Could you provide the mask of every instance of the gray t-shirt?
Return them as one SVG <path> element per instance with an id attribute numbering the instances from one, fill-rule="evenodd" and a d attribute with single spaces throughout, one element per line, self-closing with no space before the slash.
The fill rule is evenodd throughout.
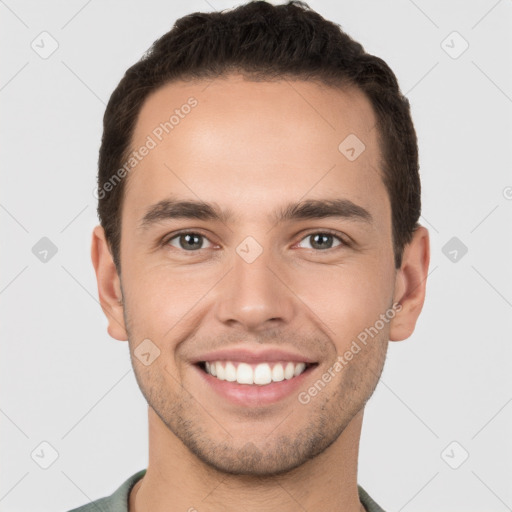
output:
<path id="1" fill-rule="evenodd" d="M 131 476 L 111 495 L 97 500 L 77 508 L 73 509 L 67 512 L 128 512 L 128 508 L 129 494 L 135 483 L 145 475 L 147 469 L 143 469 Z M 368 494 L 359 484 L 358 486 L 359 498 L 367 512 L 385 512 Z"/>

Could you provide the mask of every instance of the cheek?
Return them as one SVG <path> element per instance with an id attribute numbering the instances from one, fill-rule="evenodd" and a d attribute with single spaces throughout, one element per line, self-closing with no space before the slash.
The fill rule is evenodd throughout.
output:
<path id="1" fill-rule="evenodd" d="M 374 324 L 381 314 L 385 313 L 389 308 L 393 290 L 393 275 L 390 265 L 389 270 L 383 267 L 381 262 L 368 260 L 364 262 L 327 267 L 310 268 L 309 272 L 302 271 L 294 275 L 293 289 L 324 326 L 328 327 L 327 334 L 342 343 L 346 343 L 355 338 L 358 334 Z"/>
<path id="2" fill-rule="evenodd" d="M 348 343 L 362 331 L 373 324 L 390 305 L 389 301 L 392 294 L 393 279 L 391 258 L 386 266 L 382 259 L 375 255 L 362 255 L 358 254 L 337 264 L 304 262 L 286 267 L 279 265 L 278 269 L 288 287 L 275 287 L 276 291 L 282 294 L 282 299 L 293 301 L 300 315 L 306 316 L 330 337 L 343 343 Z M 172 340 L 175 344 L 186 334 L 191 322 L 200 321 L 205 312 L 219 305 L 211 303 L 209 297 L 215 296 L 217 301 L 223 298 L 213 290 L 229 267 L 224 267 L 220 261 L 209 264 L 187 265 L 178 266 L 168 263 L 157 264 L 149 267 L 134 259 L 124 267 L 126 271 L 123 286 L 126 295 L 132 333 L 137 336 L 152 338 L 161 342 Z M 236 292 L 236 284 L 231 290 L 230 283 L 222 282 L 227 294 Z"/>
<path id="3" fill-rule="evenodd" d="M 178 269 L 165 264 L 145 268 L 141 266 L 137 268 L 126 266 L 126 277 L 123 282 L 132 334 L 156 340 L 163 344 L 164 340 L 179 338 L 181 330 L 185 329 L 188 318 L 193 318 L 195 313 L 202 309 L 203 301 L 200 300 L 218 280 L 218 273 L 208 270 L 194 270 L 190 267 Z"/>

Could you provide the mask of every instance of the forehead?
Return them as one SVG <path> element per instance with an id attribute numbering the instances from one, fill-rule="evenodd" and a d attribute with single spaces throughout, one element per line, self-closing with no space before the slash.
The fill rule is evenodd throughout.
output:
<path id="1" fill-rule="evenodd" d="M 131 204 L 130 215 L 142 216 L 146 207 L 169 195 L 211 202 L 226 203 L 226 207 L 250 218 L 256 209 L 272 202 L 278 203 L 305 198 L 347 196 L 379 214 L 387 215 L 387 195 L 381 179 L 379 150 L 375 115 L 369 101 L 361 91 L 354 89 L 341 90 L 309 81 L 283 80 L 272 82 L 253 82 L 236 74 L 210 81 L 178 82 L 167 84 L 150 95 L 141 108 L 132 139 L 131 149 L 135 151 L 144 146 L 151 147 L 130 174 L 125 192 L 125 204 Z"/>

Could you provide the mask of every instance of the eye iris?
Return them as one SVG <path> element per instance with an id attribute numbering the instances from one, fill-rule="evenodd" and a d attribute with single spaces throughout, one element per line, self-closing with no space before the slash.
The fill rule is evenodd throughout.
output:
<path id="1" fill-rule="evenodd" d="M 179 235 L 180 246 L 183 248 L 194 249 L 200 249 L 201 245 L 202 235 L 191 233 L 188 233 Z M 309 236 L 313 240 L 312 245 L 315 249 L 327 249 L 331 248 L 334 236 L 328 233 L 317 233 Z"/>
<path id="2" fill-rule="evenodd" d="M 327 248 L 331 248 L 332 247 L 332 243 L 333 235 L 320 233 L 321 234 L 317 234 L 311 235 L 313 242 L 311 245 L 315 248 L 319 249 L 326 248 L 325 245 L 321 246 L 321 242 L 326 240 L 326 239 L 331 241 L 330 245 L 329 243 Z M 320 238 L 320 244 L 318 241 Z"/>
<path id="3" fill-rule="evenodd" d="M 200 249 L 202 236 L 201 235 L 193 234 L 184 234 L 180 235 L 180 245 L 184 248 Z M 194 248 L 194 244 L 196 245 Z"/>

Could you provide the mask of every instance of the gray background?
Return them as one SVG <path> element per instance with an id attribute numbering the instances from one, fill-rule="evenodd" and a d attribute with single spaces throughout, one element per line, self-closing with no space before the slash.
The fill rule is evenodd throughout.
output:
<path id="1" fill-rule="evenodd" d="M 0 0 L 1 101 L 2 105 L 0 214 L 2 230 L 0 289 L 2 324 L 0 369 L 1 417 L 0 510 L 5 511 L 64 511 L 113 492 L 126 478 L 147 465 L 147 407 L 134 379 L 126 343 L 110 339 L 99 303 L 90 255 L 91 230 L 97 222 L 93 192 L 104 105 L 126 69 L 181 16 L 190 12 L 220 10 L 240 3 L 220 0 L 156 1 L 28 1 Z M 512 175 L 511 171 L 512 99 L 512 1 L 310 1 L 308 5 L 339 24 L 370 51 L 388 61 L 410 101 L 419 139 L 423 190 L 423 224 L 430 229 L 432 254 L 426 301 L 415 332 L 409 340 L 391 344 L 383 377 L 367 406 L 361 441 L 358 481 L 388 511 L 512 511 L 512 379 L 510 375 L 512 315 Z M 58 49 L 46 59 L 39 54 L 52 48 L 45 30 L 58 42 Z M 58 250 L 44 255 L 46 236 Z M 469 249 L 462 257 L 461 242 Z M 52 449 L 59 457 L 52 463 Z"/>

